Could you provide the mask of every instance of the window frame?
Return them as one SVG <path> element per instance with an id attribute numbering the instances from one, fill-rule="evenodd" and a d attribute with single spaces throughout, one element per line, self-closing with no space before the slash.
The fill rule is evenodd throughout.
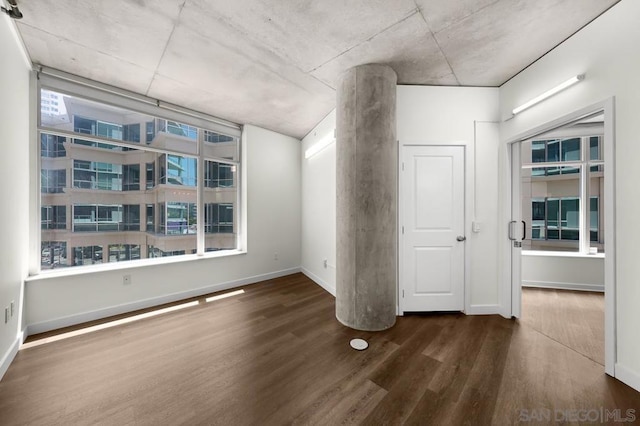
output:
<path id="1" fill-rule="evenodd" d="M 185 254 L 184 259 L 168 258 L 146 258 L 138 261 L 115 265 L 109 265 L 107 269 L 116 269 L 134 267 L 156 263 L 171 263 L 192 260 L 196 258 L 246 253 L 246 214 L 243 203 L 246 199 L 246 188 L 243 180 L 245 163 L 242 153 L 244 140 L 242 126 L 228 121 L 136 94 L 100 83 L 70 75 L 56 70 L 41 68 L 36 74 L 32 88 L 34 93 L 33 102 L 40 107 L 42 90 L 47 90 L 148 115 L 154 118 L 183 124 L 196 131 L 196 152 L 176 150 L 169 147 L 155 148 L 148 145 L 148 127 L 141 123 L 139 141 L 118 140 L 111 139 L 96 135 L 82 135 L 81 139 L 97 144 L 102 143 L 134 149 L 195 158 L 198 170 L 196 183 L 197 231 L 195 255 Z M 213 161 L 235 167 L 237 171 L 235 178 L 234 218 L 235 250 L 225 250 L 225 253 L 205 251 L 206 243 L 203 190 L 205 185 L 204 161 Z M 37 145 L 37 164 L 33 173 L 42 174 L 41 139 L 43 135 L 51 135 L 57 138 L 66 138 L 70 142 L 79 137 L 75 133 L 43 126 L 41 120 L 42 112 L 38 106 L 33 123 L 35 129 L 34 134 Z M 234 140 L 235 152 L 233 159 L 214 156 L 203 147 L 205 143 L 204 132 L 219 133 Z M 33 201 L 37 208 L 32 222 L 37 223 L 37 248 L 42 244 L 41 216 L 42 196 L 39 178 L 35 184 Z M 33 250 L 29 270 L 31 276 L 41 274 L 41 250 Z M 82 273 L 86 268 L 65 268 L 56 270 L 56 275 Z M 66 187 L 73 187 L 74 180 L 73 173 L 75 167 L 71 166 L 71 176 L 66 176 Z M 146 204 L 142 202 L 140 209 L 140 224 L 146 220 Z M 154 176 L 154 186 L 158 185 L 159 170 L 155 169 L 151 172 Z M 70 233 L 73 228 L 73 206 L 71 212 L 66 212 L 72 222 Z M 141 186 L 139 191 L 144 192 L 147 188 Z M 140 174 L 147 173 L 146 166 L 144 172 L 140 169 Z M 160 223 L 154 223 L 154 227 L 158 228 Z"/>
<path id="2" fill-rule="evenodd" d="M 589 255 L 591 246 L 591 203 L 590 184 L 592 173 L 602 173 L 601 169 L 606 161 L 602 158 L 604 138 L 599 134 L 578 135 L 559 138 L 551 138 L 547 139 L 533 138 L 523 141 L 531 143 L 533 153 L 533 143 L 545 141 L 545 160 L 548 160 L 548 142 L 558 142 L 559 161 L 541 162 L 522 162 L 521 169 L 531 169 L 531 179 L 552 179 L 556 176 L 565 176 L 571 174 L 578 174 L 578 196 L 554 197 L 544 197 L 545 217 L 544 224 L 546 241 L 570 242 L 576 240 L 563 239 L 561 234 L 562 224 L 558 224 L 558 240 L 548 238 L 549 198 L 558 200 L 559 223 L 562 221 L 562 200 L 578 198 L 579 224 L 578 254 Z M 576 160 L 562 161 L 562 142 L 574 139 L 580 139 L 580 158 Z M 592 137 L 598 137 L 598 159 L 591 159 L 591 141 Z M 545 175 L 533 175 L 533 170 L 545 167 Z M 560 173 L 551 175 L 546 172 L 550 168 L 558 168 Z M 561 173 L 564 168 L 577 168 L 578 172 Z M 598 236 L 604 231 L 598 227 Z M 533 210 L 533 202 L 541 198 L 531 199 Z M 601 202 L 598 195 L 598 207 Z M 598 215 L 602 214 L 599 208 Z M 533 219 L 531 225 L 533 231 Z M 596 170 L 592 170 L 595 166 Z"/>

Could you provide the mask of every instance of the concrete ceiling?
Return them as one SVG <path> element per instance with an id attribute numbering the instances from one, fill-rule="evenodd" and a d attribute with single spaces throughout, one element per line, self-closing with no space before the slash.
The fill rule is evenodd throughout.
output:
<path id="1" fill-rule="evenodd" d="M 387 63 L 396 70 L 401 84 L 483 86 L 499 86 L 614 4 L 619 0 L 235 0 L 121 0 L 99 1 L 73 0 L 18 0 L 25 19 L 16 22 L 33 62 L 51 67 L 240 123 L 249 123 L 301 138 L 335 107 L 335 89 L 337 77 L 347 68 L 364 63 Z"/>

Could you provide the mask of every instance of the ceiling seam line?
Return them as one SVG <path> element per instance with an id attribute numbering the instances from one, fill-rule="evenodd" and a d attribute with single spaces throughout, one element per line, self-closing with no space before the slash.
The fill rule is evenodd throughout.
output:
<path id="1" fill-rule="evenodd" d="M 352 50 L 370 41 L 380 35 L 384 33 L 395 26 L 405 21 L 416 14 L 421 12 L 416 8 L 410 11 L 407 16 L 404 17 L 392 24 L 386 27 L 375 34 L 345 50 L 312 69 L 305 72 L 312 73 L 320 68 L 351 51 Z"/>
<path id="2" fill-rule="evenodd" d="M 437 47 L 445 61 L 456 81 L 459 87 L 461 85 L 460 81 L 453 68 L 448 58 L 437 39 L 435 33 L 431 29 L 424 15 L 418 6 L 418 12 L 423 20 Z"/>
<path id="3" fill-rule="evenodd" d="M 437 33 L 441 32 L 466 19 L 476 14 L 500 1 L 501 0 L 494 0 L 494 1 L 480 8 L 475 11 L 461 17 L 452 22 L 440 29 L 435 33 Z"/>
<path id="4" fill-rule="evenodd" d="M 145 96 L 149 96 L 149 92 L 154 81 L 157 75 L 159 75 L 159 68 L 163 60 L 175 31 L 180 18 L 182 12 L 186 4 L 187 0 L 185 0 L 180 7 L 179 11 L 174 24 L 165 45 L 159 60 L 156 66 L 153 71 L 153 75 L 145 92 Z"/>
<path id="5" fill-rule="evenodd" d="M 83 48 L 94 51 L 98 53 L 123 62 L 141 69 L 152 71 L 152 70 L 130 61 L 128 59 L 108 53 L 98 49 L 86 45 L 78 42 L 78 41 L 64 37 L 55 34 L 37 27 L 21 22 L 19 25 L 28 27 L 58 39 L 63 40 L 70 43 Z M 33 61 L 33 65 L 39 65 L 46 66 L 45 64 L 38 62 Z"/>

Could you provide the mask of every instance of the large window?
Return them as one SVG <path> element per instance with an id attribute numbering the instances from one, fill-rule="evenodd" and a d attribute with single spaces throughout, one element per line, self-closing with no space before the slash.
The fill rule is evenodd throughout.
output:
<path id="1" fill-rule="evenodd" d="M 184 120 L 176 119 L 179 113 L 171 112 L 174 118 L 158 117 L 144 104 L 137 110 L 114 106 L 113 97 L 105 104 L 49 88 L 41 91 L 43 102 L 56 98 L 61 107 L 56 112 L 42 109 L 39 131 L 41 163 L 41 269 L 48 269 L 209 252 L 238 249 L 238 208 L 239 128 L 229 125 L 229 133 L 217 129 L 225 126 L 184 115 Z M 44 78 L 40 84 L 59 84 L 53 79 Z M 123 104 L 132 105 L 131 99 L 123 99 Z M 92 92 L 92 100 L 101 96 Z M 198 164 L 204 164 L 203 170 L 199 170 Z"/>
<path id="2" fill-rule="evenodd" d="M 602 137 L 590 135 L 577 137 L 531 140 L 522 143 L 522 189 L 523 199 L 522 210 L 523 218 L 529 231 L 522 247 L 531 250 L 566 251 L 587 252 L 591 250 L 604 251 L 603 219 L 600 206 L 604 191 L 602 147 Z"/>

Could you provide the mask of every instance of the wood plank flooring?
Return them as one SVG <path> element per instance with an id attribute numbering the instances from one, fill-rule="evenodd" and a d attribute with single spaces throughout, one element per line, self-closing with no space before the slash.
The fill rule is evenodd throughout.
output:
<path id="1" fill-rule="evenodd" d="M 529 326 L 556 341 L 574 350 L 592 360 L 604 366 L 604 293 L 533 288 L 522 288 L 522 313 L 521 324 Z"/>
<path id="2" fill-rule="evenodd" d="M 5 425 L 178 425 L 383 424 L 438 425 L 500 425 L 517 424 L 523 410 L 545 410 L 634 409 L 640 414 L 640 393 L 605 375 L 602 365 L 525 324 L 495 316 L 467 316 L 460 314 L 402 316 L 391 330 L 373 333 L 358 332 L 342 326 L 334 318 L 334 299 L 302 274 L 297 274 L 244 287 L 244 294 L 198 305 L 134 322 L 21 350 L 0 384 L 0 424 Z M 352 350 L 347 342 L 355 336 L 369 340 L 370 349 L 360 352 Z"/>

